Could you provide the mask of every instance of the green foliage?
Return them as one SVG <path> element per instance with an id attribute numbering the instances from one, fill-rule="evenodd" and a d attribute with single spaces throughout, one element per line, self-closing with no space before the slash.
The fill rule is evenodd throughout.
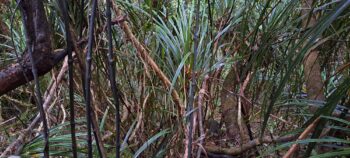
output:
<path id="1" fill-rule="evenodd" d="M 120 150 L 125 157 L 169 157 L 170 150 L 175 155 L 184 151 L 183 139 L 185 132 L 181 130 L 184 122 L 179 120 L 178 110 L 174 104 L 171 92 L 174 88 L 179 95 L 181 102 L 186 106 L 191 70 L 194 66 L 197 80 L 194 96 L 198 97 L 205 76 L 209 74 L 209 89 L 205 93 L 205 105 L 204 128 L 208 130 L 207 119 L 221 120 L 220 91 L 224 86 L 222 80 L 234 66 L 239 65 L 239 76 L 251 73 L 251 81 L 246 84 L 245 96 L 252 104 L 253 108 L 247 120 L 254 124 L 253 133 L 254 138 L 270 135 L 298 134 L 317 117 L 322 118 L 311 138 L 279 144 L 275 147 L 259 146 L 258 151 L 264 156 L 287 150 L 293 143 L 308 147 L 306 156 L 317 157 L 329 157 L 350 155 L 350 148 L 341 147 L 331 152 L 317 155 L 314 144 L 320 145 L 341 143 L 349 145 L 349 140 L 345 137 L 336 136 L 320 137 L 321 132 L 326 130 L 350 133 L 349 113 L 339 117 L 331 116 L 332 112 L 340 113 L 349 109 L 349 64 L 350 60 L 349 45 L 349 1 L 316 1 L 310 10 L 317 15 L 318 21 L 314 26 L 304 29 L 301 23 L 311 16 L 301 16 L 302 1 L 284 0 L 253 1 L 231 0 L 201 1 L 200 7 L 198 59 L 193 64 L 195 15 L 195 1 L 185 0 L 169 0 L 165 1 L 145 0 L 113 1 L 125 12 L 126 18 L 135 36 L 147 50 L 152 58 L 171 82 L 171 89 L 164 88 L 162 83 L 146 62 L 140 59 L 136 49 L 127 37 L 118 23 L 113 28 L 114 52 L 117 70 L 116 76 L 120 95 L 123 105 L 121 115 L 125 115 L 123 119 L 121 137 L 123 141 Z M 114 107 L 111 101 L 111 93 L 107 78 L 106 56 L 107 52 L 107 34 L 104 29 L 106 20 L 104 2 L 100 1 L 96 21 L 96 31 L 93 56 L 92 87 L 92 96 L 98 117 L 99 129 L 105 138 L 104 142 L 109 156 L 114 154 Z M 50 135 L 50 151 L 52 156 L 71 156 L 71 141 L 68 121 L 70 116 L 64 114 L 68 109 L 68 86 L 63 80 L 55 94 L 50 115 L 51 126 Z M 0 98 L 1 116 L 5 119 L 12 118 L 14 114 L 21 113 L 15 123 L 6 126 L 0 133 L 5 133 L 8 138 L 7 146 L 17 135 L 9 135 L 9 130 L 22 129 L 36 113 L 37 109 L 29 106 L 34 104 L 31 84 L 21 87 Z M 0 36 L 6 40 L 0 42 L 0 68 L 17 61 L 16 52 L 21 56 L 25 50 L 25 42 L 24 29 L 18 9 L 13 1 L 1 15 L 3 22 L 12 33 L 5 33 Z M 312 48 L 320 52 L 318 59 L 320 64 L 326 99 L 325 101 L 309 100 L 306 95 L 303 60 Z M 64 48 L 64 24 L 60 19 L 61 14 L 55 0 L 50 0 L 44 3 L 51 29 L 54 49 Z M 90 4 L 85 5 L 84 17 L 80 17 L 80 1 L 70 1 L 69 10 L 73 34 L 82 44 L 81 49 L 85 49 L 84 40 L 87 34 L 87 22 Z M 84 97 L 81 79 L 81 63 L 76 61 L 74 78 L 76 114 L 81 119 L 84 115 Z M 22 150 L 20 155 L 29 157 L 41 155 L 44 139 L 39 135 L 29 140 Z M 77 129 L 79 156 L 86 156 L 86 131 L 83 120 L 78 122 Z M 58 70 L 54 70 L 41 78 L 42 92 L 53 80 Z M 317 113 L 310 113 L 309 107 L 318 107 Z M 84 52 L 77 52 L 76 58 L 84 57 Z M 186 114 L 194 113 L 199 109 L 195 108 Z M 82 25 L 82 38 L 78 37 Z M 238 94 L 238 89 L 234 89 L 231 93 Z M 207 142 L 216 142 L 206 137 Z M 98 155 L 95 143 L 94 154 Z M 198 139 L 198 132 L 193 135 Z M 228 139 L 223 135 L 221 140 Z M 218 145 L 226 144 L 221 141 Z M 112 12 L 112 17 L 117 17 Z"/>

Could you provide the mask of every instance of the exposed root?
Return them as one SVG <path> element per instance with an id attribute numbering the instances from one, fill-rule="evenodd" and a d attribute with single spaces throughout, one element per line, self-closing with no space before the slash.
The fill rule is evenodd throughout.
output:
<path id="1" fill-rule="evenodd" d="M 264 137 L 261 139 L 256 139 L 252 140 L 245 144 L 243 144 L 239 147 L 227 148 L 222 148 L 218 146 L 205 146 L 205 148 L 207 151 L 207 152 L 219 154 L 223 154 L 235 156 L 235 155 L 239 155 L 259 145 L 261 145 L 265 143 L 278 143 L 291 141 L 295 139 L 296 137 L 296 135 L 287 135 L 289 136 L 278 137 L 280 138 L 273 139 L 269 136 Z"/>

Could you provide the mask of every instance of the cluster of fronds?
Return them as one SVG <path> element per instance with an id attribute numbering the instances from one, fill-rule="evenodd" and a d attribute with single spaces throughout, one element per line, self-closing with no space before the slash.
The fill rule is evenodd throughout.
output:
<path id="1" fill-rule="evenodd" d="M 281 156 L 294 144 L 302 144 L 306 149 L 298 154 L 318 155 L 315 145 L 331 146 L 333 151 L 319 156 L 330 157 L 350 154 L 348 137 L 350 121 L 347 113 L 350 105 L 349 91 L 350 85 L 350 51 L 349 47 L 350 15 L 349 1 L 317 1 L 308 8 L 303 8 L 301 2 L 290 0 L 247 1 L 241 0 L 194 1 L 182 0 L 170 0 L 166 1 L 148 0 L 141 2 L 134 0 L 123 1 L 116 0 L 111 3 L 111 29 L 108 24 L 107 2 L 98 1 L 95 14 L 93 14 L 93 3 L 82 3 L 78 1 L 69 1 L 66 16 L 57 0 L 50 0 L 44 3 L 48 20 L 51 25 L 53 49 L 66 48 L 69 42 L 74 48 L 72 60 L 74 68 L 68 77 L 67 59 L 57 66 L 48 74 L 40 78 L 40 89 L 43 94 L 43 104 L 48 104 L 47 118 L 49 129 L 49 140 L 50 156 L 71 156 L 72 150 L 71 128 L 69 121 L 74 113 L 77 156 L 87 155 L 88 151 L 86 114 L 88 110 L 86 100 L 89 97 L 92 112 L 91 121 L 96 121 L 99 128 L 100 142 L 96 138 L 92 138 L 92 154 L 110 157 L 116 155 L 116 137 L 120 137 L 120 152 L 123 157 L 183 157 L 188 149 L 194 155 L 220 154 L 235 155 L 243 154 L 244 150 L 228 140 L 225 131 L 227 127 L 222 127 L 222 110 L 220 92 L 227 85 L 223 84 L 225 78 L 232 69 L 237 69 L 247 82 L 231 92 L 250 103 L 251 109 L 246 120 L 250 126 L 251 137 L 249 143 L 256 142 L 249 150 L 254 150 L 256 156 Z M 5 150 L 35 118 L 39 111 L 35 105 L 34 83 L 29 83 L 0 97 L 0 151 Z M 26 47 L 23 24 L 15 2 L 8 2 L 7 7 L 1 6 L 0 68 L 17 61 Z M 319 49 L 318 61 L 321 67 L 325 101 L 313 100 L 306 96 L 305 79 L 303 60 L 310 50 Z M 43 153 L 44 139 L 40 132 L 42 128 L 41 124 L 28 136 L 20 154 L 24 156 L 32 156 Z M 301 23 L 310 19 L 313 14 L 317 15 L 317 23 L 307 28 L 303 27 Z M 120 133 L 116 132 L 118 124 L 116 104 L 120 104 Z M 286 141 L 274 141 L 274 136 L 292 136 Z M 220 122 L 218 134 L 212 127 L 212 121 Z M 296 139 L 301 132 L 311 137 Z M 186 145 L 189 138 L 193 139 L 190 150 Z M 70 26 L 71 41 L 67 40 L 67 31 Z M 310 16 L 301 14 L 303 9 L 308 9 Z M 91 63 L 85 64 L 86 57 L 91 55 Z M 195 129 L 187 128 L 192 119 Z M 310 112 L 310 107 L 318 107 L 316 112 Z M 102 152 L 97 144 L 102 142 L 104 148 Z M 265 143 L 276 143 L 270 146 L 259 146 Z M 73 103 L 75 113 L 69 112 Z M 94 16 L 94 24 L 88 19 Z M 74 87 L 74 94 L 69 90 Z M 116 85 L 112 82 L 115 76 Z M 70 22 L 65 24 L 65 18 Z M 69 102 L 73 96 L 74 102 Z"/>

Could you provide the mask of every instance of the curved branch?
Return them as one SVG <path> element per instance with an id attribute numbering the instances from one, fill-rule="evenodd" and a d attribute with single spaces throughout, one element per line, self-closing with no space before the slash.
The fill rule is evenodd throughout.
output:
<path id="1" fill-rule="evenodd" d="M 21 63 L 23 67 L 23 69 L 20 64 L 16 63 L 9 66 L 1 70 L 0 71 L 0 96 L 20 86 L 25 84 L 30 81 L 33 80 L 32 70 L 31 69 L 31 65 L 29 61 L 29 58 L 26 56 L 22 61 Z M 66 54 L 66 50 L 60 49 L 61 50 L 56 50 L 54 54 L 50 53 L 49 53 L 35 62 L 38 72 L 38 76 L 41 76 L 45 74 L 51 70 L 55 65 L 63 59 Z M 24 75 L 26 75 L 28 81 L 26 80 Z"/>
<path id="2" fill-rule="evenodd" d="M 35 48 L 32 51 L 33 58 L 35 59 L 34 64 L 37 70 L 38 76 L 42 76 L 49 71 L 61 60 L 62 60 L 66 53 L 61 50 L 57 53 L 53 53 L 51 42 L 51 36 L 50 27 L 45 14 L 45 11 L 43 2 L 39 0 L 24 1 L 18 1 L 25 29 L 26 43 L 27 48 L 21 61 L 4 68 L 5 69 L 0 70 L 0 96 L 32 80 L 33 80 L 32 70 L 32 66 L 30 60 L 28 49 Z"/>

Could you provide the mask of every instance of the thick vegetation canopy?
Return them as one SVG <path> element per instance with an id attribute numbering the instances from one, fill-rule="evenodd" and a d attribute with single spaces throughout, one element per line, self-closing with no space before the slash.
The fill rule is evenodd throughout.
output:
<path id="1" fill-rule="evenodd" d="M 349 157 L 350 153 L 350 34 L 350 0 L 344 0 L 149 0 L 45 0 L 0 0 L 0 158 L 15 155 L 23 157 L 160 157 L 213 157 Z"/>

